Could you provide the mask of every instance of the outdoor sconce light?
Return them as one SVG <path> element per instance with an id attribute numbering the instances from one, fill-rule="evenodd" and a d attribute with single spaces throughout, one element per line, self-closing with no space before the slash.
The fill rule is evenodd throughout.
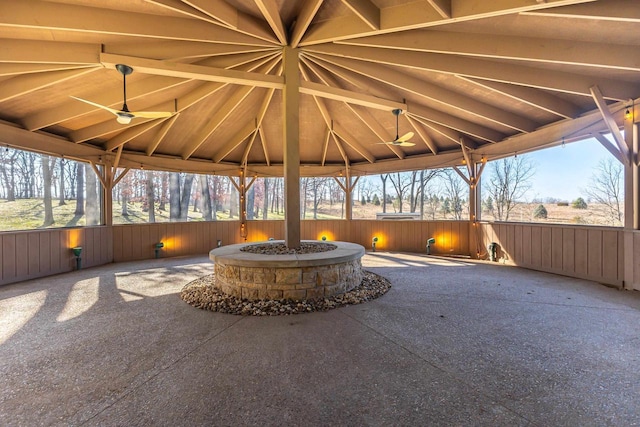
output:
<path id="1" fill-rule="evenodd" d="M 220 248 L 222 245 L 222 240 L 218 239 L 217 242 L 217 248 Z"/>
<path id="2" fill-rule="evenodd" d="M 76 269 L 79 270 L 81 269 L 81 259 L 82 247 L 78 246 L 72 248 L 73 255 L 76 257 Z"/>
<path id="3" fill-rule="evenodd" d="M 163 242 L 159 242 L 154 245 L 155 251 L 155 257 L 156 259 L 159 258 L 160 250 L 164 247 L 164 243 Z"/>
<path id="4" fill-rule="evenodd" d="M 375 252 L 376 250 L 376 244 L 378 241 L 378 237 L 373 237 L 372 242 L 372 251 Z"/>
<path id="5" fill-rule="evenodd" d="M 626 107 L 626 111 L 625 111 L 624 115 L 626 119 L 630 119 L 632 118 L 631 107 L 627 106 L 629 107 Z"/>
<path id="6" fill-rule="evenodd" d="M 322 241 L 326 241 L 327 239 L 327 237 L 323 235 L 321 238 Z"/>
<path id="7" fill-rule="evenodd" d="M 431 245 L 434 245 L 436 241 L 435 238 L 428 238 L 426 244 L 426 254 L 429 255 L 430 255 L 431 251 Z"/>
<path id="8" fill-rule="evenodd" d="M 494 242 L 492 242 L 486 246 L 489 254 L 489 260 L 493 262 L 497 261 L 498 243 Z"/>

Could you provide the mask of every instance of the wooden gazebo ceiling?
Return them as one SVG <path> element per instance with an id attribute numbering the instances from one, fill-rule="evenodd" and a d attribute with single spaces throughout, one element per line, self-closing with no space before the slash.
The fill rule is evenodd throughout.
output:
<path id="1" fill-rule="evenodd" d="M 640 95 L 640 8 L 637 0 L 112 0 L 5 1 L 0 2 L 0 143 L 100 163 L 116 161 L 122 166 L 230 174 L 245 166 L 251 174 L 274 176 L 282 174 L 283 152 L 282 89 L 287 79 L 281 74 L 284 45 L 298 49 L 300 60 L 300 151 L 302 175 L 333 175 L 349 166 L 352 174 L 449 166 L 469 159 L 494 158 L 594 136 L 609 132 L 605 118 L 621 126 L 624 112 Z M 132 111 L 167 111 L 176 113 L 165 119 L 135 119 L 128 125 L 118 124 L 113 114 L 71 98 L 78 97 L 118 109 L 122 107 L 122 77 L 114 68 L 119 62 L 133 67 L 134 73 L 127 78 L 127 104 Z M 398 107 L 406 112 L 400 116 L 399 133 L 415 132 L 413 148 L 378 144 L 396 137 L 395 118 L 391 112 Z"/>

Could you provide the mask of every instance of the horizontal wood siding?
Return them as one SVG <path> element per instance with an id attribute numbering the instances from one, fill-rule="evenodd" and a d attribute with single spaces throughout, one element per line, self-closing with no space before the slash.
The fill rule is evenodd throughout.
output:
<path id="1" fill-rule="evenodd" d="M 243 241 L 240 235 L 240 221 L 211 221 L 209 222 L 187 222 L 117 225 L 113 226 L 113 258 L 114 262 L 148 259 L 155 257 L 155 244 L 162 242 L 164 246 L 159 253 L 160 258 L 199 254 L 206 254 L 217 245 L 217 240 L 221 240 L 223 245 L 239 243 Z"/>
<path id="2" fill-rule="evenodd" d="M 72 247 L 80 246 L 83 248 L 81 256 L 82 268 L 90 267 L 105 264 L 112 261 L 112 235 L 110 227 L 84 227 L 80 228 L 50 229 L 0 233 L 0 255 L 1 261 L 0 284 L 5 284 L 72 271 L 76 268 L 76 260 L 71 250 Z"/>
<path id="3" fill-rule="evenodd" d="M 519 266 L 621 286 L 624 276 L 624 251 L 623 230 L 614 228 L 539 224 L 481 223 L 475 228 L 465 221 L 303 220 L 301 224 L 301 238 L 307 240 L 319 240 L 324 235 L 329 240 L 339 240 L 357 243 L 370 250 L 373 237 L 378 237 L 377 249 L 381 251 L 396 251 L 424 253 L 427 239 L 434 236 L 437 243 L 431 247 L 434 254 L 466 255 L 475 251 L 485 256 L 487 244 L 496 241 L 500 246 L 500 255 Z M 154 258 L 154 244 L 162 242 L 166 245 L 160 252 L 160 257 L 168 257 L 206 253 L 216 246 L 217 239 L 224 245 L 241 243 L 240 221 L 200 222 L 140 224 L 26 231 L 0 233 L 0 284 L 4 284 L 71 271 L 77 267 L 71 248 L 82 245 L 82 268 L 116 262 Z M 255 241 L 284 238 L 284 221 L 248 221 L 247 241 Z M 640 291 L 640 255 L 633 257 L 633 286 Z M 634 254 L 640 254 L 640 232 L 632 232 Z"/>
<path id="4" fill-rule="evenodd" d="M 540 224 L 502 223 L 481 223 L 481 239 L 485 249 L 490 242 L 497 242 L 500 247 L 499 256 L 523 267 L 597 281 L 603 283 L 621 286 L 623 282 L 622 262 L 623 258 L 623 230 L 615 228 Z M 640 254 L 640 232 L 635 236 L 638 247 L 633 251 Z M 640 264 L 635 257 L 638 268 L 634 270 L 640 277 Z"/>

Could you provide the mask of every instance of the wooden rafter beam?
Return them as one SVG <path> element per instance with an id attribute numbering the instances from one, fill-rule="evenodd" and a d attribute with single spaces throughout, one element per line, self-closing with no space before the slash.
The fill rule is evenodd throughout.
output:
<path id="1" fill-rule="evenodd" d="M 92 72 L 97 71 L 98 67 L 85 68 L 69 70 L 55 71 L 33 74 L 27 74 L 13 77 L 5 81 L 0 86 L 0 102 L 4 102 L 17 97 L 57 84 L 74 79 Z"/>
<path id="2" fill-rule="evenodd" d="M 143 0 L 146 2 L 157 6 L 186 16 L 187 17 L 193 18 L 205 21 L 211 23 L 220 23 L 216 20 L 211 17 L 211 16 L 200 11 L 179 0 Z"/>
<path id="3" fill-rule="evenodd" d="M 327 153 L 332 131 L 328 128 L 326 128 L 326 131 L 323 146 L 322 152 L 321 165 L 324 166 L 326 162 Z"/>
<path id="4" fill-rule="evenodd" d="M 448 19 L 452 17 L 452 0 L 428 0 L 429 4 L 439 13 L 442 18 Z"/>
<path id="5" fill-rule="evenodd" d="M 264 22 L 242 12 L 223 0 L 184 0 L 184 2 L 219 21 L 227 27 L 239 32 L 273 43 L 279 42 L 274 37 L 270 29 Z"/>
<path id="6" fill-rule="evenodd" d="M 343 159 L 345 166 L 347 166 L 348 167 L 350 163 L 349 159 L 339 138 L 332 130 L 331 132 L 331 136 L 339 151 Z"/>
<path id="7" fill-rule="evenodd" d="M 461 77 L 462 79 L 505 96 L 517 102 L 521 102 L 559 116 L 565 118 L 576 118 L 582 113 L 582 109 L 574 103 L 546 92 L 523 86 L 492 81 Z"/>
<path id="8" fill-rule="evenodd" d="M 282 45 L 288 45 L 287 36 L 287 32 L 284 27 L 278 6 L 275 0 L 254 0 L 265 19 Z"/>
<path id="9" fill-rule="evenodd" d="M 520 65 L 513 63 L 506 65 L 500 62 L 481 59 L 411 51 L 397 51 L 360 46 L 334 45 L 313 46 L 306 49 L 308 53 L 323 54 L 322 59 L 328 60 L 327 55 L 361 60 L 376 63 L 444 73 L 525 86 L 591 97 L 590 88 L 593 84 L 593 76 Z M 634 83 L 600 77 L 598 81 L 601 88 L 613 100 L 625 100 L 640 93 L 640 88 Z"/>
<path id="10" fill-rule="evenodd" d="M 380 29 L 380 9 L 373 3 L 369 0 L 342 0 L 343 5 L 344 4 L 353 12 L 366 24 L 373 30 L 377 30 Z"/>
<path id="11" fill-rule="evenodd" d="M 457 166 L 458 165 L 455 165 L 451 168 L 468 184 L 466 185 L 471 185 L 471 180 L 466 176 L 460 170 Z"/>
<path id="12" fill-rule="evenodd" d="M 185 147 L 180 156 L 185 160 L 192 156 L 193 154 L 222 123 L 240 104 L 252 91 L 254 88 L 249 86 L 245 86 L 237 89 L 232 95 L 228 97 L 226 101 L 208 120 L 202 128 L 196 132 L 194 134 Z M 253 129 L 255 129 L 255 124 L 253 124 Z"/>
<path id="13" fill-rule="evenodd" d="M 581 4 L 557 8 L 534 11 L 523 12 L 524 15 L 529 15 L 549 17 L 555 17 L 561 20 L 569 18 L 574 19 L 609 21 L 625 23 L 640 23 L 640 11 L 634 1 L 622 0 L 608 0 L 606 1 L 600 1 L 593 3 L 581 5 Z"/>
<path id="14" fill-rule="evenodd" d="M 269 89 L 262 102 L 262 104 L 258 110 L 255 121 L 253 123 L 249 122 L 233 136 L 213 155 L 213 163 L 219 163 L 241 144 L 247 137 L 252 136 L 249 146 L 253 144 L 253 142 L 256 137 L 257 130 L 262 128 L 262 122 L 273 97 L 275 89 Z M 267 153 L 265 150 L 265 158 L 269 158 Z M 278 74 L 283 70 L 279 69 Z M 248 156 L 248 149 L 246 153 Z"/>
<path id="15" fill-rule="evenodd" d="M 340 43 L 386 49 L 434 53 L 527 62 L 559 64 L 636 71 L 640 70 L 640 63 L 635 60 L 636 46 L 629 45 L 560 40 L 562 39 L 524 37 L 511 35 L 507 36 L 485 34 L 457 33 L 453 37 L 451 32 L 439 31 L 416 31 L 414 37 L 410 37 L 411 33 L 397 33 L 347 40 Z"/>
<path id="16" fill-rule="evenodd" d="M 369 95 L 338 88 L 328 86 L 321 84 L 308 81 L 302 81 L 300 88 L 300 93 L 330 99 L 382 110 L 387 111 L 391 111 L 395 109 L 399 109 L 406 110 L 406 103 L 383 99 Z"/>
<path id="17" fill-rule="evenodd" d="M 345 127 L 338 123 L 334 123 L 334 133 L 338 135 L 341 139 L 368 161 L 371 163 L 375 163 L 376 159 L 362 144 L 357 141 Z"/>
<path id="18" fill-rule="evenodd" d="M 105 150 L 110 151 L 120 147 L 133 139 L 143 134 L 165 121 L 163 120 L 153 120 L 134 126 L 130 126 L 114 137 L 110 139 L 105 145 Z"/>
<path id="19" fill-rule="evenodd" d="M 112 183 L 111 186 L 112 188 L 116 186 L 127 174 L 130 170 L 130 169 L 131 168 L 127 167 L 123 169 L 118 176 L 114 178 Z"/>
<path id="20" fill-rule="evenodd" d="M 311 25 L 301 43 L 302 46 L 330 42 L 371 35 L 398 32 L 464 21 L 474 20 L 510 14 L 538 10 L 560 6 L 590 2 L 595 0 L 547 0 L 540 2 L 529 0 L 510 0 L 494 1 L 472 0 L 451 0 L 451 15 L 447 18 L 442 17 L 448 2 L 428 0 L 420 0 L 412 2 L 392 5 L 380 9 L 380 29 L 373 29 L 363 21 L 360 17 L 352 16 L 341 17 Z"/>
<path id="21" fill-rule="evenodd" d="M 335 66 L 341 67 L 399 89 L 405 92 L 409 92 L 447 107 L 451 107 L 489 121 L 523 132 L 531 132 L 539 126 L 535 121 L 479 101 L 469 96 L 444 88 L 440 85 L 430 83 L 384 65 L 373 64 L 346 58 L 324 56 L 322 59 L 330 63 L 327 67 L 335 71 Z"/>
<path id="22" fill-rule="evenodd" d="M 290 41 L 290 45 L 295 48 L 299 43 L 312 21 L 323 2 L 323 0 L 305 0 L 291 34 Z"/>
<path id="23" fill-rule="evenodd" d="M 428 120 L 420 116 L 414 115 L 409 112 L 406 116 L 414 120 L 415 120 L 434 132 L 457 144 L 459 144 L 460 139 L 462 135 L 459 131 Z M 468 140 L 468 145 L 472 148 L 477 148 L 477 144 L 472 144 Z"/>
<path id="24" fill-rule="evenodd" d="M 151 156 L 164 139 L 165 137 L 180 115 L 180 113 L 177 113 L 171 117 L 167 120 L 162 123 L 162 125 L 156 134 L 151 142 L 147 147 L 145 151 L 147 156 Z"/>
<path id="25" fill-rule="evenodd" d="M 271 88 L 282 89 L 284 85 L 284 79 L 280 76 L 258 73 L 186 64 L 172 63 L 136 57 L 108 54 L 104 53 L 100 55 L 100 60 L 103 65 L 110 68 L 114 68 L 118 64 L 126 64 L 132 67 L 137 71 L 142 73 L 149 74 L 207 81 Z"/>
<path id="26" fill-rule="evenodd" d="M 64 156 L 65 158 L 89 160 L 96 161 L 107 153 L 103 150 L 92 146 L 73 144 L 66 139 L 48 134 L 44 132 L 30 132 L 15 125 L 0 121 L 0 135 L 2 135 L 2 143 L 10 146 L 39 152 L 52 155 Z"/>
<path id="27" fill-rule="evenodd" d="M 70 43 L 33 40 L 2 39 L 0 46 L 0 63 L 8 62 L 17 63 L 52 64 L 99 65 L 100 45 L 93 44 Z"/>
<path id="28" fill-rule="evenodd" d="M 251 135 L 249 141 L 246 145 L 244 149 L 240 165 L 246 168 L 249 154 L 253 145 L 258 134 L 255 130 L 254 131 Z M 247 188 L 247 189 L 252 185 L 254 180 L 255 180 L 255 176 Z"/>
<path id="29" fill-rule="evenodd" d="M 578 118 L 570 120 L 563 120 L 541 128 L 535 132 L 528 134 L 523 134 L 511 137 L 497 144 L 489 144 L 482 147 L 481 153 L 493 156 L 510 154 L 516 152 L 524 152 L 528 151 L 551 144 L 557 144 L 563 137 L 579 139 L 583 138 L 590 137 L 594 130 L 593 126 L 603 121 L 603 117 L 599 111 L 595 110 Z M 612 114 L 622 113 L 624 105 L 608 106 Z M 602 131 L 606 131 L 606 126 L 602 125 L 597 127 Z"/>
<path id="30" fill-rule="evenodd" d="M 418 136 L 425 144 L 431 151 L 434 155 L 438 154 L 438 148 L 436 144 L 430 136 L 425 132 L 421 126 L 419 126 L 417 120 L 413 119 L 410 115 L 405 115 L 405 117 L 412 127 L 415 132 Z"/>
<path id="31" fill-rule="evenodd" d="M 154 119 L 134 119 L 130 125 L 123 125 L 117 122 L 115 116 L 105 111 L 105 117 L 109 117 L 109 119 L 91 126 L 75 130 L 69 133 L 69 139 L 76 143 L 84 142 L 120 131 L 125 127 L 134 127 L 153 120 Z M 174 111 L 175 107 L 175 100 L 170 100 L 156 105 L 157 108 L 151 111 Z"/>
<path id="32" fill-rule="evenodd" d="M 0 77 L 30 74 L 51 72 L 55 71 L 72 70 L 76 69 L 97 67 L 97 64 L 86 65 L 74 64 L 43 64 L 21 63 L 0 63 Z"/>
<path id="33" fill-rule="evenodd" d="M 60 104 L 55 108 L 45 109 L 26 117 L 23 121 L 24 127 L 32 131 L 39 129 L 84 115 L 99 110 L 99 109 L 88 104 L 70 98 Z M 136 84 L 129 86 L 127 92 L 128 101 L 132 101 L 185 83 L 185 80 L 168 77 L 151 77 L 136 82 Z M 108 106 L 119 109 L 122 107 L 122 94 L 121 90 L 105 90 L 101 88 L 89 94 L 84 94 L 80 97 L 102 105 Z M 74 92 L 69 95 L 76 95 Z"/>
<path id="34" fill-rule="evenodd" d="M 391 141 L 396 137 L 389 134 L 389 133 L 371 114 L 367 109 L 359 106 L 352 106 L 347 103 L 347 106 L 365 126 L 375 134 L 378 139 L 378 142 L 386 142 Z M 398 147 L 390 144 L 385 144 L 400 160 L 406 157 L 405 153 Z"/>
<path id="35" fill-rule="evenodd" d="M 163 39 L 176 39 L 209 42 L 213 40 L 223 40 L 230 44 L 247 44 L 252 45 L 269 43 L 255 37 L 249 36 L 233 30 L 198 20 L 165 16 L 151 15 L 101 8 L 89 7 L 70 4 L 52 3 L 36 0 L 23 0 L 9 3 L 4 2 L 0 3 L 0 15 L 2 19 L 0 27 L 27 28 L 46 30 L 59 30 L 83 33 L 106 34 Z"/>
<path id="36" fill-rule="evenodd" d="M 501 133 L 445 113 L 440 111 L 417 104 L 413 103 L 408 105 L 408 111 L 411 116 L 415 118 L 420 118 L 443 126 L 464 134 L 470 135 L 489 142 L 498 142 L 505 138 L 505 135 Z"/>
<path id="37" fill-rule="evenodd" d="M 623 157 L 626 159 L 625 164 L 630 164 L 630 159 L 629 150 L 620 130 L 607 105 L 602 93 L 597 85 L 591 87 L 591 92 L 598 109 L 602 115 L 604 121 L 612 135 Z"/>
<path id="38" fill-rule="evenodd" d="M 229 154 L 241 144 L 245 140 L 250 136 L 254 134 L 256 130 L 256 124 L 254 119 L 248 121 L 244 126 L 224 143 L 215 154 L 212 159 L 214 163 L 219 163 Z"/>
<path id="39" fill-rule="evenodd" d="M 265 158 L 265 162 L 267 166 L 271 166 L 270 156 L 269 155 L 268 146 L 265 134 L 262 125 L 258 130 L 263 151 Z"/>
<path id="40" fill-rule="evenodd" d="M 194 42 L 175 40 L 160 41 L 106 44 L 104 47 L 104 53 L 169 61 L 183 61 L 186 59 L 207 58 L 220 56 L 245 54 L 250 53 L 270 53 L 275 52 L 276 47 L 244 45 L 228 45 L 221 43 L 216 43 Z"/>
<path id="41" fill-rule="evenodd" d="M 380 125 L 378 121 L 373 118 L 367 109 L 361 106 L 353 105 L 344 101 L 344 105 L 350 110 L 378 137 L 380 142 L 392 141 L 393 137 L 389 135 L 387 131 Z M 334 77 L 320 69 L 313 63 L 307 60 L 303 59 L 303 61 L 308 68 L 319 78 L 322 83 L 329 86 L 337 87 L 338 83 Z M 404 152 L 399 147 L 391 145 L 385 145 L 399 158 L 405 158 Z M 301 71 L 305 79 L 309 80 L 309 76 L 307 74 L 305 69 L 301 67 Z"/>
<path id="42" fill-rule="evenodd" d="M 591 133 L 592 137 L 596 139 L 597 141 L 619 161 L 624 165 L 626 162 L 625 158 L 618 148 L 611 143 L 605 136 L 601 134 L 596 132 L 597 133 Z"/>

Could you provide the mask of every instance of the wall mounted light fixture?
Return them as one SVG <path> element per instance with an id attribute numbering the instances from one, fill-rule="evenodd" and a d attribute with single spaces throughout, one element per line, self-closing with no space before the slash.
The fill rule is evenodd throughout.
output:
<path id="1" fill-rule="evenodd" d="M 160 251 L 164 246 L 164 244 L 163 242 L 159 242 L 154 245 L 155 252 L 155 256 L 156 260 L 158 257 L 159 259 Z"/>
<path id="2" fill-rule="evenodd" d="M 78 246 L 72 248 L 73 255 L 76 257 L 76 269 L 79 270 L 81 269 L 81 259 L 82 247 Z"/>
<path id="3" fill-rule="evenodd" d="M 427 239 L 426 246 L 426 251 L 427 255 L 430 255 L 431 253 L 431 247 L 433 244 L 434 246 L 436 241 L 435 238 L 431 237 L 432 238 Z"/>

